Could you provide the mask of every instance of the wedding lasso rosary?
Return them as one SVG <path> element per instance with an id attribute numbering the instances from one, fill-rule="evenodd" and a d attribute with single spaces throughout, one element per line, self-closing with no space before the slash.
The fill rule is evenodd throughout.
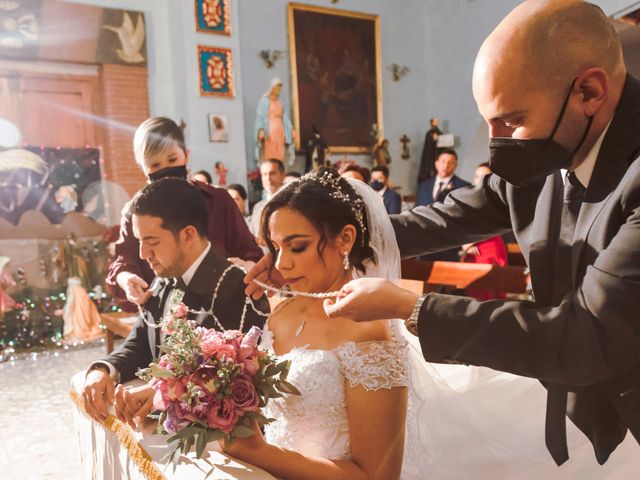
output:
<path id="1" fill-rule="evenodd" d="M 216 315 L 212 312 L 217 299 L 219 289 L 227 273 L 233 268 L 237 268 L 245 272 L 244 268 L 234 265 L 229 265 L 222 273 L 214 289 L 212 299 L 211 305 L 208 310 L 196 310 L 192 309 L 187 306 L 187 312 L 193 315 L 200 315 L 205 314 L 211 316 L 215 324 L 221 331 L 227 330 L 218 319 Z M 263 312 L 256 308 L 250 296 L 247 296 L 243 308 L 240 324 L 238 330 L 242 331 L 249 305 L 258 316 L 268 317 L 268 313 Z M 153 322 L 149 321 L 142 307 L 138 304 L 138 311 L 140 316 L 146 325 L 153 329 L 161 328 L 164 320 L 164 316 L 160 318 L 158 322 Z M 166 301 L 169 301 L 171 311 L 182 299 L 185 292 L 176 290 L 179 294 L 175 296 L 173 291 L 170 298 Z M 153 290 L 153 281 L 150 289 Z"/>
<path id="2" fill-rule="evenodd" d="M 299 296 L 303 297 L 321 299 L 336 298 L 342 295 L 341 291 L 315 293 L 303 292 L 287 290 L 288 289 L 274 287 L 256 279 L 253 279 L 252 282 L 256 284 L 262 288 L 266 290 L 280 295 L 284 297 L 292 297 Z"/>

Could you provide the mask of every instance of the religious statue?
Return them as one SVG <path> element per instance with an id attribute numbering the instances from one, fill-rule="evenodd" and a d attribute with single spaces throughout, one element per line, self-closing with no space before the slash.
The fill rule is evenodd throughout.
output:
<path id="1" fill-rule="evenodd" d="M 306 155 L 306 160 L 305 171 L 308 172 L 312 170 L 316 170 L 323 166 L 328 166 L 326 165 L 329 150 L 315 125 L 312 128 L 313 134 L 310 140 L 308 141 L 305 153 Z"/>
<path id="2" fill-rule="evenodd" d="M 410 139 L 406 134 L 402 134 L 404 135 L 400 138 L 400 142 L 402 143 L 402 148 L 401 159 L 406 160 L 410 158 L 410 151 L 408 147 L 409 142 L 410 144 Z"/>
<path id="3" fill-rule="evenodd" d="M 278 78 L 272 78 L 269 89 L 261 98 L 258 103 L 255 125 L 256 144 L 255 157 L 258 163 L 271 159 L 278 159 L 284 163 L 288 160 L 290 164 L 295 158 L 293 141 L 294 137 L 294 131 L 288 115 L 284 109 L 280 97 L 283 82 Z"/>
<path id="4" fill-rule="evenodd" d="M 435 163 L 437 151 L 437 147 L 438 139 L 442 132 L 439 128 L 439 118 L 430 118 L 430 129 L 426 132 L 418 178 L 418 184 L 424 180 L 435 176 Z"/>
<path id="5" fill-rule="evenodd" d="M 382 139 L 374 148 L 372 152 L 373 164 L 374 167 L 379 166 L 388 166 L 391 162 L 391 157 L 388 148 L 390 142 L 386 139 Z"/>

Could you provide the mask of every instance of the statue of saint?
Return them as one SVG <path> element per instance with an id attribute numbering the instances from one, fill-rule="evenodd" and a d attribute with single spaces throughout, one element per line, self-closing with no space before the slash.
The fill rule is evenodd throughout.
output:
<path id="1" fill-rule="evenodd" d="M 442 132 L 439 128 L 439 118 L 430 118 L 430 129 L 426 132 L 418 178 L 418 183 L 419 183 L 426 179 L 435 177 L 435 163 L 437 151 L 437 147 L 438 139 Z"/>
<path id="2" fill-rule="evenodd" d="M 280 97 L 283 82 L 278 78 L 272 78 L 269 89 L 261 98 L 258 103 L 255 125 L 256 145 L 255 157 L 258 163 L 271 159 L 277 159 L 283 162 L 291 163 L 295 156 L 293 141 L 294 137 L 294 131 L 288 115 L 284 109 Z"/>

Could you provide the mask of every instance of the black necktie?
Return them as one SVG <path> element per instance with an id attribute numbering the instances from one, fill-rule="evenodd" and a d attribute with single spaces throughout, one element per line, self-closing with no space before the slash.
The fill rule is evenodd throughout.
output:
<path id="1" fill-rule="evenodd" d="M 174 278 L 174 289 L 178 289 L 182 291 L 182 292 L 186 292 L 187 286 L 181 276 L 177 278 Z"/>
<path id="2" fill-rule="evenodd" d="M 438 184 L 438 189 L 437 187 L 436 193 L 433 198 L 433 201 L 436 202 L 440 201 L 440 196 L 444 188 L 445 183 L 442 181 L 441 180 Z"/>
<path id="3" fill-rule="evenodd" d="M 558 242 L 554 265 L 554 284 L 553 305 L 559 304 L 563 297 L 573 290 L 572 265 L 571 261 L 574 235 L 580 208 L 583 201 L 586 189 L 581 185 L 574 172 L 568 171 L 565 178 Z M 545 431 L 546 444 L 552 456 L 558 465 L 562 464 L 569 458 L 566 437 L 566 411 L 568 390 L 563 386 L 559 385 L 552 385 L 548 392 Z"/>

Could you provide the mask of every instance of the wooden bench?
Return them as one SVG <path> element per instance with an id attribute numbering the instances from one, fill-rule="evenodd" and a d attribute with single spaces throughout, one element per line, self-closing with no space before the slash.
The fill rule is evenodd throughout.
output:
<path id="1" fill-rule="evenodd" d="M 527 293 L 529 277 L 524 266 L 501 266 L 485 264 L 431 261 L 418 261 L 411 259 L 402 262 L 402 279 L 423 282 L 423 292 L 438 291 L 449 293 L 455 289 L 489 290 L 511 294 L 523 295 Z M 416 286 L 414 285 L 408 289 L 415 290 Z"/>

